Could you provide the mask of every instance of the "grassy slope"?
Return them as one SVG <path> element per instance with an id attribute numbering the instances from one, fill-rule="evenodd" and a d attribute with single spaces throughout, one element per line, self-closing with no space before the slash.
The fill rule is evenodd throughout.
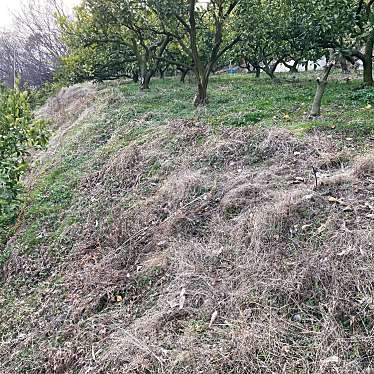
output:
<path id="1" fill-rule="evenodd" d="M 318 373 L 339 368 L 342 373 L 357 372 L 371 364 L 374 355 L 373 326 L 373 222 L 372 161 L 354 161 L 357 155 L 370 151 L 374 134 L 373 110 L 365 107 L 374 101 L 372 91 L 355 91 L 360 82 L 345 83 L 338 77 L 328 86 L 322 119 L 310 121 L 305 116 L 314 93 L 313 74 L 304 74 L 275 85 L 265 79 L 255 80 L 250 76 L 216 77 L 212 78 L 210 106 L 195 111 L 191 105 L 194 93 L 194 84 L 181 85 L 173 80 L 155 81 L 150 93 L 138 93 L 136 85 L 101 86 L 86 115 L 66 130 L 59 146 L 42 159 L 31 182 L 26 205 L 18 223 L 18 232 L 3 250 L 0 301 L 1 325 L 0 372 L 121 372 L 231 372 L 285 372 Z M 314 192 L 312 166 L 320 167 L 320 187 Z M 209 328 L 209 322 L 215 311 L 218 316 Z"/>

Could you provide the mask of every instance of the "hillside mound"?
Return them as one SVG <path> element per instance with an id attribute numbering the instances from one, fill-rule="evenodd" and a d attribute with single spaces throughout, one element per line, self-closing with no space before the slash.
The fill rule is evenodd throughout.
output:
<path id="1" fill-rule="evenodd" d="M 43 109 L 57 124 L 50 148 L 38 158 L 25 212 L 20 219 L 18 231 L 4 249 L 12 254 L 1 266 L 0 310 L 1 316 L 0 368 L 2 373 L 357 373 L 373 365 L 374 345 L 374 277 L 373 256 L 374 234 L 374 154 L 352 144 L 352 140 L 326 135 L 317 131 L 301 137 L 286 129 L 263 126 L 232 127 L 224 125 L 213 127 L 196 118 L 160 121 L 150 112 L 137 112 L 137 102 L 146 99 L 139 94 L 125 93 L 117 87 L 91 87 L 62 92 Z"/>

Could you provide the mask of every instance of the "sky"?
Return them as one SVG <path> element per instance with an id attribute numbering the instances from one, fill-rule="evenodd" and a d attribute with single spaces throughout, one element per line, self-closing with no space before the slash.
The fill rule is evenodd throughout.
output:
<path id="1" fill-rule="evenodd" d="M 12 12 L 16 11 L 19 7 L 23 0 L 0 0 L 0 29 L 8 28 L 10 27 L 12 23 L 12 19 L 11 12 Z M 67 7 L 71 9 L 74 5 L 76 5 L 81 1 L 79 0 L 63 0 L 64 3 Z M 47 1 L 49 0 L 45 0 L 43 1 Z"/>

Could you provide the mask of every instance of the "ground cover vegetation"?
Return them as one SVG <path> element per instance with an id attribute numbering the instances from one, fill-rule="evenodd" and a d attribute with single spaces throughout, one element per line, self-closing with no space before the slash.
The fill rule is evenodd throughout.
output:
<path id="1" fill-rule="evenodd" d="M 77 7 L 73 18 L 58 10 L 48 19 L 61 49 L 47 66 L 55 80 L 37 91 L 21 73 L 20 82 L 30 93 L 16 87 L 2 89 L 0 102 L 0 373 L 313 373 L 374 373 L 374 164 L 373 21 L 374 1 L 212 0 L 208 2 L 189 0 L 86 0 Z M 288 68 L 290 72 L 280 72 L 280 66 Z"/>
<path id="2" fill-rule="evenodd" d="M 308 116 L 309 103 L 314 94 L 315 72 L 300 74 L 295 81 L 292 74 L 282 75 L 276 86 L 266 76 L 256 79 L 254 75 L 212 76 L 210 104 L 196 111 L 191 103 L 197 82 L 187 80 L 181 89 L 179 79 L 154 80 L 152 91 L 141 93 L 136 83 L 88 84 L 64 89 L 41 110 L 56 126 L 48 150 L 36 156 L 33 167 L 25 182 L 29 192 L 15 234 L 2 251 L 0 305 L 2 318 L 0 351 L 2 370 L 12 373 L 67 372 L 202 372 L 274 372 L 324 373 L 334 369 L 344 373 L 359 373 L 372 366 L 373 339 L 372 272 L 374 157 L 372 151 L 374 128 L 371 90 L 353 90 L 361 86 L 360 77 L 347 84 L 343 75 L 334 73 L 326 93 L 323 116 L 311 122 Z"/>

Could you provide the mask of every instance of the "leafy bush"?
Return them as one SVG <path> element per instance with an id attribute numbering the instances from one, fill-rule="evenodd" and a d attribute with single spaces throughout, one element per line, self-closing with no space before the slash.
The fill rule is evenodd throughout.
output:
<path id="1" fill-rule="evenodd" d="M 35 149 L 45 146 L 47 142 L 47 135 L 46 124 L 44 121 L 35 119 L 29 105 L 28 97 L 27 93 L 17 89 L 11 90 L 3 90 L 0 93 L 0 228 L 9 221 L 10 217 L 14 217 L 19 204 L 19 194 L 21 190 L 21 185 L 20 180 L 27 167 L 27 157 L 31 148 Z"/>

